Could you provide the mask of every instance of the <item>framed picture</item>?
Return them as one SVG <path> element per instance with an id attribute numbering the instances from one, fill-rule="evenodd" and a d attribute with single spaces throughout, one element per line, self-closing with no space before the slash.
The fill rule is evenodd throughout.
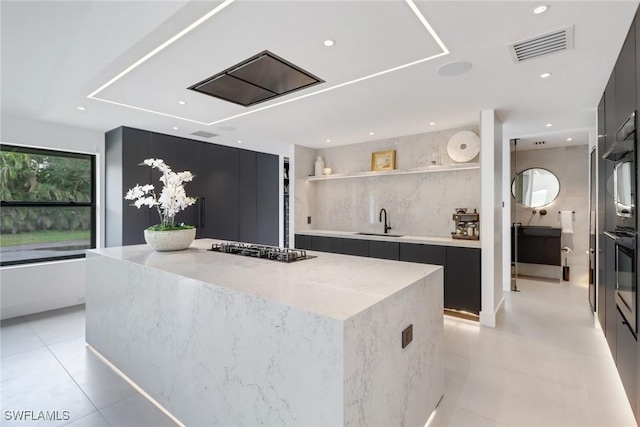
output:
<path id="1" fill-rule="evenodd" d="M 389 150 L 387 151 L 376 152 L 372 153 L 371 164 L 371 171 L 378 171 L 395 170 L 395 160 L 396 150 Z"/>

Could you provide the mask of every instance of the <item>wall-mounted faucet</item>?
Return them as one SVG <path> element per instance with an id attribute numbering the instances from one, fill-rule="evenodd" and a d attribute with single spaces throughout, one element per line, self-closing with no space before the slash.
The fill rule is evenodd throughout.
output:
<path id="1" fill-rule="evenodd" d="M 380 211 L 379 216 L 379 222 L 383 222 L 382 217 L 383 211 L 384 213 L 384 233 L 386 234 L 392 227 L 387 222 L 387 213 L 386 209 L 382 208 Z"/>

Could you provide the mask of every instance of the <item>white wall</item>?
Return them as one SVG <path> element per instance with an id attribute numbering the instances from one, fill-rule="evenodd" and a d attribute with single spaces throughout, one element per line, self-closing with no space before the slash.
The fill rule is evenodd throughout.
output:
<path id="1" fill-rule="evenodd" d="M 497 119 L 494 110 L 485 110 L 480 113 L 481 131 L 481 209 L 480 221 L 482 257 L 481 261 L 482 269 L 482 306 L 480 314 L 480 323 L 486 326 L 495 327 L 497 315 L 503 306 L 503 258 L 502 254 L 503 246 L 503 202 L 502 198 L 503 176 L 503 156 L 502 125 Z"/>
<path id="2" fill-rule="evenodd" d="M 85 268 L 84 259 L 5 267 L 0 267 L 0 315 L 2 319 L 74 305 L 84 302 Z M 101 132 L 39 122 L 35 122 L 3 115 L 0 139 L 1 143 L 39 148 L 63 150 L 93 154 L 97 156 L 96 160 L 98 195 L 104 194 L 104 134 Z M 104 237 L 104 206 L 99 195 L 97 201 L 97 245 L 103 247 Z"/>

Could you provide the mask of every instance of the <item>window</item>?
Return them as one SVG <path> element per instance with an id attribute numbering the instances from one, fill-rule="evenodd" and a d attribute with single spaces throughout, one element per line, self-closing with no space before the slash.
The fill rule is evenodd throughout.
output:
<path id="1" fill-rule="evenodd" d="M 95 157 L 91 155 L 35 149 L 0 144 L 0 266 L 85 257 L 85 249 L 95 248 L 96 238 L 95 169 Z"/>

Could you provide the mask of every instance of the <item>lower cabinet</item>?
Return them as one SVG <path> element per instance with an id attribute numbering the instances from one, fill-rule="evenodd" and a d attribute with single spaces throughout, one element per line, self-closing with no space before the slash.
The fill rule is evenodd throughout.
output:
<path id="1" fill-rule="evenodd" d="M 302 249 L 350 255 L 363 256 L 444 266 L 444 308 L 467 312 L 478 315 L 481 308 L 481 249 L 434 245 L 365 240 L 319 236 L 312 236 L 295 234 L 295 248 Z"/>
<path id="2" fill-rule="evenodd" d="M 619 310 L 616 309 L 617 319 L 616 348 L 616 365 L 627 396 L 631 404 L 632 409 L 636 412 L 637 388 L 637 361 L 638 351 L 636 338 L 635 338 Z"/>
<path id="3" fill-rule="evenodd" d="M 299 249 L 308 250 L 313 250 L 312 247 L 312 236 L 295 234 L 295 242 L 294 244 L 295 248 Z"/>
<path id="4" fill-rule="evenodd" d="M 392 242 L 378 241 L 370 240 L 369 243 L 369 256 L 375 258 L 387 259 L 392 260 L 399 260 L 399 242 Z"/>
<path id="5" fill-rule="evenodd" d="M 342 239 L 342 253 L 347 255 L 362 256 L 369 257 L 369 240 L 347 239 Z"/>
<path id="6" fill-rule="evenodd" d="M 312 250 L 317 251 L 323 252 L 338 253 L 338 254 L 342 253 L 342 243 L 343 239 L 320 236 L 311 236 Z"/>
<path id="7" fill-rule="evenodd" d="M 445 286 L 444 290 L 445 298 L 445 308 L 449 308 L 468 312 L 479 315 L 481 307 L 481 253 L 480 249 L 472 248 L 466 248 L 447 246 L 446 249 L 447 255 L 447 259 L 445 267 Z"/>

